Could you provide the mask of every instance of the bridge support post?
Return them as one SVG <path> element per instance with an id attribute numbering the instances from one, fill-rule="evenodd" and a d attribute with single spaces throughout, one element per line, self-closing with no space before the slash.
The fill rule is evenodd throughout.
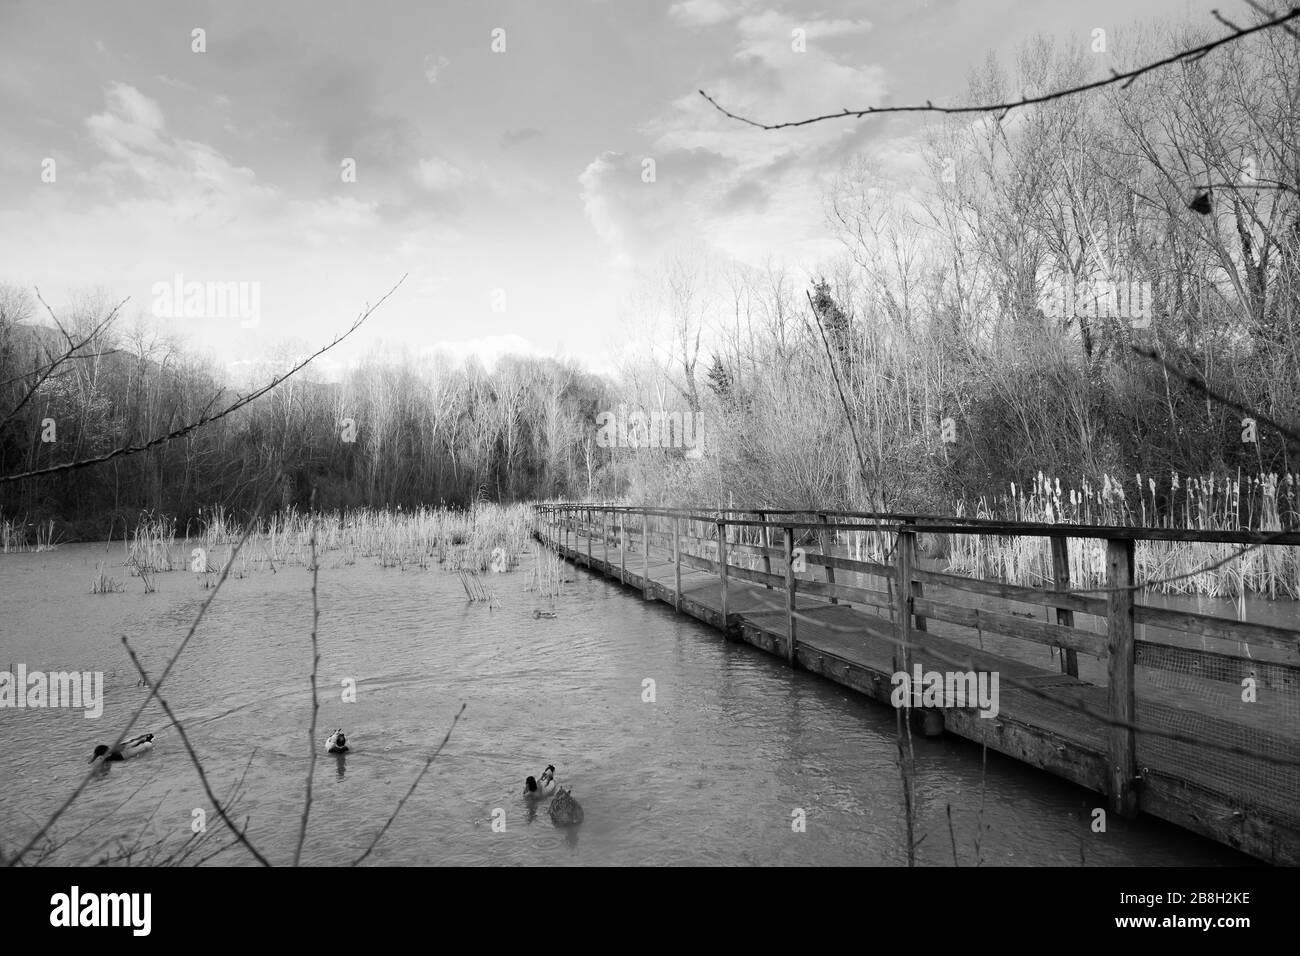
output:
<path id="1" fill-rule="evenodd" d="M 794 614 L 796 609 L 795 579 L 793 565 L 793 527 L 787 526 L 783 528 L 785 557 L 785 566 L 787 642 L 787 662 L 793 667 L 795 663 L 796 629 Z"/>
<path id="2" fill-rule="evenodd" d="M 674 580 L 675 610 L 680 614 L 682 597 L 680 547 L 680 516 L 674 515 L 672 520 L 673 524 L 673 553 L 675 566 L 674 571 Z"/>
<path id="3" fill-rule="evenodd" d="M 912 671 L 911 639 L 913 630 L 913 615 L 914 600 L 912 590 L 912 575 L 915 557 L 915 532 L 899 528 L 895 551 L 895 557 L 897 574 L 896 589 L 896 607 L 900 645 L 896 653 L 897 667 L 910 675 Z"/>
<path id="4" fill-rule="evenodd" d="M 818 534 L 820 551 L 824 557 L 829 557 L 830 534 L 824 528 L 819 530 Z M 826 582 L 834 588 L 835 583 L 835 568 L 826 563 L 825 568 Z M 818 517 L 824 526 L 829 522 L 826 513 L 819 513 Z M 839 604 L 838 596 L 830 595 L 830 604 Z"/>
<path id="5" fill-rule="evenodd" d="M 626 586 L 626 512 L 620 510 L 618 514 L 619 533 L 618 537 L 620 556 L 620 568 L 619 577 L 621 586 Z"/>
<path id="6" fill-rule="evenodd" d="M 649 572 L 650 535 L 649 528 L 649 516 L 647 511 L 643 511 L 642 516 L 643 573 L 643 599 L 647 600 L 651 597 Z"/>
<path id="7" fill-rule="evenodd" d="M 771 546 L 769 530 L 768 526 L 764 523 L 760 529 L 761 539 L 761 545 L 763 549 L 763 568 L 766 575 L 771 575 L 771 560 L 768 552 Z M 754 512 L 761 522 L 766 522 L 766 512 L 762 511 Z M 769 581 L 764 583 L 767 589 L 772 589 L 772 585 Z"/>
<path id="8" fill-rule="evenodd" d="M 1134 629 L 1134 543 L 1132 539 L 1107 539 L 1108 589 L 1107 598 L 1108 669 L 1109 715 L 1112 720 L 1130 725 L 1109 727 L 1110 793 L 1111 810 L 1128 819 L 1138 813 L 1137 770 L 1135 732 L 1132 728 L 1135 718 L 1134 666 L 1135 662 Z"/>
<path id="9" fill-rule="evenodd" d="M 727 525 L 725 519 L 717 519 L 718 553 L 718 558 L 721 592 L 721 621 L 724 640 L 730 640 L 728 623 L 729 613 L 729 581 L 727 571 L 728 566 L 727 547 Z"/>
<path id="10" fill-rule="evenodd" d="M 1063 536 L 1054 536 L 1050 539 L 1052 553 L 1055 589 L 1060 590 L 1068 590 L 1070 586 L 1070 579 L 1068 553 L 1068 539 Z M 1078 678 L 1077 651 L 1063 647 L 1059 648 L 1061 672 L 1070 676 Z M 1073 611 L 1057 607 L 1055 616 L 1057 625 L 1074 627 Z"/>
<path id="11" fill-rule="evenodd" d="M 603 572 L 605 576 L 609 576 L 609 542 L 608 519 L 608 511 L 607 506 L 601 505 L 601 521 L 604 565 Z"/>

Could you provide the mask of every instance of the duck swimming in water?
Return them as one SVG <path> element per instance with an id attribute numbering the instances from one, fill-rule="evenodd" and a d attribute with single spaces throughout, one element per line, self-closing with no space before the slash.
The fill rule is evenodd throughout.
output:
<path id="1" fill-rule="evenodd" d="M 556 794 L 549 807 L 550 818 L 555 826 L 569 826 L 583 823 L 584 814 L 581 806 L 576 799 L 571 796 L 571 789 L 560 788 Z"/>
<path id="2" fill-rule="evenodd" d="M 149 733 L 125 740 L 116 746 L 111 748 L 106 745 L 97 745 L 89 761 L 93 763 L 97 760 L 116 762 L 132 758 L 150 750 L 153 746 L 153 734 Z"/>
<path id="3" fill-rule="evenodd" d="M 539 778 L 530 776 L 526 778 L 524 793 L 525 798 L 537 800 L 548 798 L 555 792 L 556 784 L 554 777 L 555 769 L 553 765 L 548 765 Z"/>
<path id="4" fill-rule="evenodd" d="M 340 727 L 325 739 L 326 748 L 328 753 L 344 753 L 348 752 L 347 740 L 345 735 Z"/>

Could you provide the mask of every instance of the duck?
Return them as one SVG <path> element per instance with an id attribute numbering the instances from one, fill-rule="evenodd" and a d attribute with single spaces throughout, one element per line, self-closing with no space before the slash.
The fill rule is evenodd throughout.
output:
<path id="1" fill-rule="evenodd" d="M 539 800 L 551 797 L 555 793 L 556 785 L 554 777 L 555 769 L 554 765 L 548 765 L 538 779 L 528 775 L 525 782 L 524 795 L 526 799 Z"/>
<path id="2" fill-rule="evenodd" d="M 125 740 L 113 747 L 101 744 L 96 746 L 89 762 L 93 763 L 97 760 L 116 762 L 132 758 L 153 749 L 153 733 L 148 733 Z"/>
<path id="3" fill-rule="evenodd" d="M 557 615 L 555 611 L 545 611 L 538 609 L 534 609 L 533 614 L 533 619 L 555 619 Z"/>
<path id="4" fill-rule="evenodd" d="M 341 728 L 336 730 L 326 738 L 325 743 L 327 752 L 336 754 L 348 752 L 347 739 Z"/>
<path id="5" fill-rule="evenodd" d="M 571 789 L 560 788 L 551 802 L 549 809 L 550 817 L 555 826 L 569 826 L 583 823 L 584 814 L 581 806 L 577 800 L 573 798 Z"/>

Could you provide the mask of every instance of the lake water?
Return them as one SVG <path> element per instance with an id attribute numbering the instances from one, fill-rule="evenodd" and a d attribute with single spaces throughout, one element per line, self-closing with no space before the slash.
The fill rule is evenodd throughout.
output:
<path id="1" fill-rule="evenodd" d="M 360 856 L 410 786 L 463 702 L 467 705 L 454 735 L 367 862 L 412 865 L 449 864 L 906 864 L 905 832 L 892 711 L 718 634 L 669 609 L 579 570 L 554 604 L 526 590 L 531 555 L 513 573 L 484 576 L 501 606 L 470 605 L 456 575 L 439 568 L 382 568 L 366 557 L 349 566 L 326 554 L 319 575 L 320 696 L 317 744 L 337 725 L 346 729 L 353 750 L 340 759 L 320 752 L 304 863 L 342 865 Z M 119 638 L 126 635 L 151 672 L 158 673 L 210 592 L 188 571 L 159 574 L 152 595 L 121 566 L 121 545 L 80 545 L 0 556 L 0 669 L 104 671 L 106 704 L 100 720 L 59 709 L 0 709 L 0 849 L 12 854 L 83 777 L 94 744 L 111 742 L 145 695 Z M 293 860 L 308 764 L 311 574 L 296 564 L 227 580 L 162 693 L 180 717 L 219 795 L 245 775 L 236 813 L 254 843 L 276 864 Z M 952 737 L 917 741 L 918 861 L 949 866 L 975 864 L 977 839 L 984 865 L 1243 864 L 1248 858 L 1160 822 L 1110 820 L 1107 834 L 1093 834 L 1083 821 L 1099 797 L 994 754 Z M 228 841 L 174 728 L 155 701 L 132 733 L 155 732 L 155 750 L 98 774 L 54 830 L 54 862 L 79 863 L 149 845 L 178 848 L 190 835 L 195 808 L 207 812 L 207 832 L 191 863 Z M 532 816 L 521 797 L 522 780 L 551 762 L 582 804 L 586 821 L 575 830 L 556 829 L 544 811 Z M 122 593 L 88 594 L 99 560 L 127 587 Z M 209 864 L 254 862 L 238 847 L 215 856 Z M 344 680 L 356 681 L 356 702 L 342 701 Z M 555 619 L 534 619 L 533 610 L 554 606 Z M 805 813 L 806 833 L 791 829 L 798 809 Z M 645 680 L 654 680 L 655 701 L 643 701 Z"/>

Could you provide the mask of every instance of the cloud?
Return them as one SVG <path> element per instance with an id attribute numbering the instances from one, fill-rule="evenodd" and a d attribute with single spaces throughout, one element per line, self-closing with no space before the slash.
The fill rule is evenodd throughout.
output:
<path id="1" fill-rule="evenodd" d="M 486 368 L 490 369 L 502 358 L 508 356 L 536 356 L 542 354 L 532 342 L 517 334 L 504 334 L 479 338 L 450 341 L 441 341 L 421 351 L 428 356 L 444 355 L 448 356 L 459 363 L 472 356 L 480 360 Z"/>
<path id="2" fill-rule="evenodd" d="M 416 182 L 422 187 L 430 192 L 441 193 L 453 192 L 467 182 L 468 178 L 463 171 L 451 163 L 439 157 L 432 157 L 418 162 L 414 176 Z"/>
<path id="3" fill-rule="evenodd" d="M 718 214 L 727 215 L 745 212 L 762 213 L 768 206 L 769 194 L 760 181 L 750 179 L 740 182 L 729 190 L 716 205 Z"/>
<path id="4" fill-rule="evenodd" d="M 674 241 L 688 237 L 696 229 L 735 170 L 735 164 L 725 156 L 703 149 L 668 150 L 655 155 L 655 181 L 643 181 L 643 158 L 609 150 L 594 159 L 579 177 L 584 211 L 598 235 L 608 245 L 615 261 L 625 265 L 644 256 L 652 256 Z"/>
<path id="5" fill-rule="evenodd" d="M 669 10 L 669 17 L 680 25 L 694 27 L 716 25 L 738 17 L 746 8 L 753 6 L 753 0 L 684 0 L 673 5 Z"/>
<path id="6" fill-rule="evenodd" d="M 108 157 L 91 167 L 85 182 L 99 187 L 125 209 L 148 213 L 149 217 L 188 225 L 221 224 L 238 218 L 241 213 L 262 208 L 278 197 L 278 190 L 258 183 L 252 170 L 235 164 L 209 144 L 171 136 L 165 129 L 165 117 L 158 103 L 126 83 L 111 83 L 105 95 L 107 109 L 84 120 L 93 141 Z M 138 221 L 131 215 L 126 221 Z"/>
<path id="7" fill-rule="evenodd" d="M 516 130 L 508 130 L 502 134 L 500 141 L 501 149 L 508 149 L 527 141 L 540 137 L 544 134 L 539 130 L 534 128 L 524 128 Z"/>
<path id="8" fill-rule="evenodd" d="M 440 55 L 428 54 L 424 59 L 425 70 L 424 73 L 425 78 L 429 84 L 434 85 L 437 83 L 443 70 L 450 65 L 450 61 L 444 56 Z"/>

